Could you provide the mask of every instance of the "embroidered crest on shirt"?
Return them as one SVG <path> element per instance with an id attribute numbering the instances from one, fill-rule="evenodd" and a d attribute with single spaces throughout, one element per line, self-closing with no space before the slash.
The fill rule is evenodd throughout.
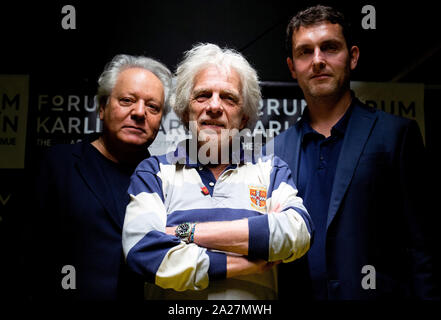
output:
<path id="1" fill-rule="evenodd" d="M 266 208 L 267 189 L 263 187 L 259 187 L 249 186 L 251 205 L 252 207 L 258 210 L 262 210 Z"/>

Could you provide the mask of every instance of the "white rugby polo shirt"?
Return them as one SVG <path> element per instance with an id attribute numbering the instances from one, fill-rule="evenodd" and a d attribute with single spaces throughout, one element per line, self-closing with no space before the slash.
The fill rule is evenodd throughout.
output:
<path id="1" fill-rule="evenodd" d="M 228 221 L 247 218 L 249 229 L 249 258 L 264 259 L 268 261 L 282 260 L 288 262 L 298 258 L 305 254 L 309 247 L 313 227 L 311 219 L 297 193 L 288 165 L 276 156 L 264 156 L 252 161 L 246 161 L 242 158 L 238 164 L 230 164 L 217 181 L 209 169 L 192 160 L 187 154 L 186 142 L 182 142 L 175 151 L 166 155 L 150 157 L 139 164 L 132 177 L 128 192 L 131 199 L 127 207 L 123 229 L 123 247 L 128 267 L 146 278 L 146 298 L 155 299 L 277 299 L 277 268 L 275 267 L 265 273 L 226 279 L 226 255 L 230 253 L 206 249 L 193 243 L 187 244 L 178 238 L 165 233 L 165 228 L 187 222 Z M 280 205 L 280 212 L 273 212 L 276 205 Z"/>

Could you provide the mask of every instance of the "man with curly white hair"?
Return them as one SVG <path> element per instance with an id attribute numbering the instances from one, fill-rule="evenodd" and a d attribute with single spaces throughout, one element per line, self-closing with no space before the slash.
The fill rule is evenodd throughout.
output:
<path id="1" fill-rule="evenodd" d="M 131 179 L 129 190 L 130 202 L 127 207 L 123 230 L 123 248 L 128 266 L 147 280 L 146 298 L 158 299 L 277 299 L 277 263 L 295 260 L 305 254 L 309 247 L 312 230 L 310 218 L 299 197 L 286 164 L 276 157 L 249 157 L 239 145 L 232 142 L 245 128 L 252 128 L 257 119 L 258 107 L 261 96 L 256 72 L 241 54 L 231 49 L 223 49 L 213 44 L 198 44 L 186 53 L 176 72 L 176 91 L 173 106 L 176 113 L 192 134 L 192 138 L 179 144 L 175 151 L 165 155 L 152 157 L 139 165 Z"/>

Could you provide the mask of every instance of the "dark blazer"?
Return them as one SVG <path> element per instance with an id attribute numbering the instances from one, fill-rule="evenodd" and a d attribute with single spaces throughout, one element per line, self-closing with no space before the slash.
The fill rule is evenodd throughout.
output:
<path id="1" fill-rule="evenodd" d="M 125 212 L 118 212 L 111 193 L 99 171 L 91 166 L 90 152 L 85 152 L 85 147 L 98 136 L 93 135 L 74 145 L 58 145 L 49 149 L 42 158 L 35 182 L 35 199 L 36 209 L 32 218 L 33 240 L 32 261 L 37 271 L 36 283 L 33 287 L 32 299 L 37 300 L 51 298 L 91 300 L 112 300 L 122 298 L 142 297 L 143 283 L 125 269 L 122 248 L 121 235 Z M 75 266 L 75 289 L 64 290 L 61 284 L 64 277 L 72 274 L 68 271 L 62 272 L 62 268 L 67 265 Z"/>
<path id="2" fill-rule="evenodd" d="M 388 114 L 366 106 L 354 98 L 354 106 L 345 135 L 336 170 L 328 212 L 326 238 L 326 250 L 328 281 L 328 299 L 368 299 L 413 297 L 428 298 L 434 295 L 431 258 L 427 251 L 427 226 L 433 211 L 426 210 L 424 171 L 426 167 L 422 139 L 416 122 Z M 281 266 L 280 297 L 289 299 L 296 295 L 300 298 L 312 298 L 308 273 L 307 259 L 304 257 L 296 262 Z M 295 183 L 297 183 L 299 158 L 302 137 L 300 127 L 301 119 L 298 123 L 275 138 L 274 143 L 275 154 L 279 156 L 290 165 Z M 363 289 L 362 284 L 363 277 L 374 273 L 361 269 L 367 265 L 373 266 L 375 270 L 375 289 Z"/>

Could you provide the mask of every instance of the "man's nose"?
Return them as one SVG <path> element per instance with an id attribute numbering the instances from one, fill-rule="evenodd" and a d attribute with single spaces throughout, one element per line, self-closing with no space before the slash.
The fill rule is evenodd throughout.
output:
<path id="1" fill-rule="evenodd" d="M 146 109 L 144 105 L 144 101 L 140 100 L 134 104 L 134 105 L 132 109 L 131 116 L 138 119 L 144 119 L 146 116 Z"/>
<path id="2" fill-rule="evenodd" d="M 222 111 L 222 101 L 219 95 L 214 94 L 208 102 L 207 108 L 207 112 L 217 113 L 221 113 Z"/>
<path id="3" fill-rule="evenodd" d="M 316 48 L 314 51 L 313 59 L 312 61 L 313 71 L 316 72 L 317 72 L 325 68 L 326 64 L 323 53 L 320 48 Z"/>

